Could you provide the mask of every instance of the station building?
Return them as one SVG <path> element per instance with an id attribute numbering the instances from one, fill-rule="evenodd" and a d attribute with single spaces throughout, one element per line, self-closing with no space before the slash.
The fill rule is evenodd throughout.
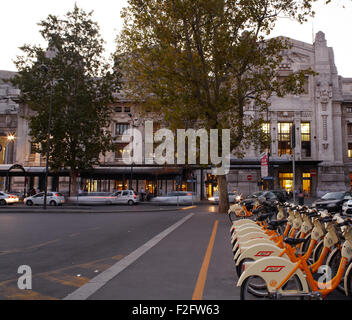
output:
<path id="1" fill-rule="evenodd" d="M 312 44 L 290 39 L 293 48 L 283 53 L 283 61 L 279 69 L 280 77 L 284 77 L 297 70 L 311 68 L 319 74 L 306 77 L 305 93 L 298 95 L 288 95 L 283 98 L 275 96 L 271 98 L 269 110 L 262 116 L 266 119 L 262 129 L 272 137 L 267 149 L 268 155 L 268 176 L 261 177 L 261 152 L 257 146 L 252 146 L 241 160 L 232 155 L 230 171 L 227 177 L 229 191 L 235 190 L 245 195 L 264 188 L 292 190 L 293 180 L 292 156 L 295 152 L 295 186 L 312 196 L 319 196 L 327 191 L 350 190 L 352 183 L 352 78 L 345 78 L 339 75 L 335 65 L 333 48 L 328 46 L 323 32 L 318 32 Z M 216 177 L 212 176 L 210 167 L 170 165 L 162 166 L 155 163 L 147 165 L 127 165 L 121 160 L 126 142 L 121 142 L 121 137 L 128 128 L 137 128 L 143 133 L 145 119 L 153 119 L 155 131 L 162 125 L 162 120 L 152 113 L 141 116 L 136 105 L 124 97 L 123 93 L 118 93 L 116 97 L 110 129 L 116 141 L 115 150 L 101 157 L 99 166 L 81 173 L 79 179 L 81 189 L 89 191 L 111 191 L 132 188 L 137 191 L 148 189 L 152 194 L 162 194 L 175 190 L 186 190 L 195 192 L 200 199 L 205 199 L 213 194 L 217 188 Z M 30 112 L 27 107 L 19 102 L 19 90 L 11 86 L 8 81 L 16 72 L 0 71 L 0 190 L 27 191 L 32 188 L 44 189 L 45 157 L 33 151 L 33 147 L 30 143 L 28 124 L 24 118 Z M 70 189 L 69 173 L 64 170 L 57 173 L 49 173 L 48 189 L 69 193 Z M 245 113 L 259 116 L 253 105 L 249 104 Z M 291 129 L 295 127 L 296 147 L 291 146 Z"/>

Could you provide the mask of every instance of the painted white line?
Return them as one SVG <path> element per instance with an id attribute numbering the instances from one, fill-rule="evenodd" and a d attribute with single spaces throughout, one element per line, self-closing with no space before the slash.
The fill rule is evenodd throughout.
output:
<path id="1" fill-rule="evenodd" d="M 124 258 L 119 261 L 115 264 L 97 276 L 93 278 L 88 282 L 70 294 L 66 296 L 63 300 L 84 300 L 88 298 L 107 283 L 139 258 L 158 243 L 165 237 L 193 216 L 193 213 L 191 213 L 174 224 L 157 235 L 140 247 Z"/>

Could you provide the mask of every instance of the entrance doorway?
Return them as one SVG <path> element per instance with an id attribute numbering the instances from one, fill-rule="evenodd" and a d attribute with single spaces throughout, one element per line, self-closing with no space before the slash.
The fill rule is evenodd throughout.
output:
<path id="1" fill-rule="evenodd" d="M 279 180 L 281 189 L 285 189 L 288 192 L 292 192 L 293 190 L 293 173 L 279 173 Z"/>
<path id="2" fill-rule="evenodd" d="M 305 194 L 310 195 L 311 193 L 311 174 L 309 173 L 303 173 L 302 176 L 302 190 Z"/>

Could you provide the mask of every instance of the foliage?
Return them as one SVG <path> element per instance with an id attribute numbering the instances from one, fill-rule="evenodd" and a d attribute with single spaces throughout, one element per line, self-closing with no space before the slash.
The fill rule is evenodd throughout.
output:
<path id="1" fill-rule="evenodd" d="M 103 58 L 103 41 L 99 33 L 99 27 L 91 18 L 93 12 L 87 13 L 75 6 L 72 12 L 68 12 L 63 18 L 51 15 L 39 23 L 41 34 L 48 44 L 48 49 L 33 45 L 25 45 L 20 48 L 24 54 L 15 61 L 18 71 L 13 83 L 19 87 L 22 93 L 21 98 L 29 107 L 31 111 L 27 116 L 32 143 L 42 146 L 38 150 L 45 156 L 47 145 L 49 109 L 52 89 L 52 114 L 50 148 L 50 156 L 49 161 L 51 169 L 69 168 L 74 176 L 80 170 L 87 169 L 99 163 L 99 154 L 104 153 L 112 148 L 112 139 L 110 133 L 106 128 L 110 125 L 111 105 L 113 101 L 113 94 L 120 89 L 119 73 L 115 71 L 119 65 L 115 59 L 114 70 Z M 48 68 L 46 73 L 42 67 L 43 63 Z"/>

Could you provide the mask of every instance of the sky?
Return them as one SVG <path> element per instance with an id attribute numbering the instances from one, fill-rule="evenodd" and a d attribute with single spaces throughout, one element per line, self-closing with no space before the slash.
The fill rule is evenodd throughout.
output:
<path id="1" fill-rule="evenodd" d="M 86 11 L 94 11 L 92 19 L 99 24 L 102 37 L 106 43 L 106 56 L 110 55 L 115 49 L 114 41 L 122 27 L 122 21 L 120 17 L 120 10 L 127 5 L 127 0 L 13 0 L 9 1 L 1 0 L 0 9 L 0 70 L 17 71 L 13 61 L 21 52 L 18 48 L 24 44 L 38 44 L 44 46 L 37 23 L 44 19 L 50 14 L 61 16 L 73 9 L 75 3 Z M 324 31 L 327 41 L 327 46 L 334 48 L 335 62 L 339 75 L 352 78 L 352 60 L 351 56 L 352 48 L 351 34 L 352 28 L 352 0 L 333 0 L 332 4 L 326 5 L 321 1 L 313 7 L 316 13 L 315 17 L 303 25 L 286 18 L 280 18 L 271 36 L 285 36 L 308 43 L 313 43 L 313 35 L 320 31 Z"/>

